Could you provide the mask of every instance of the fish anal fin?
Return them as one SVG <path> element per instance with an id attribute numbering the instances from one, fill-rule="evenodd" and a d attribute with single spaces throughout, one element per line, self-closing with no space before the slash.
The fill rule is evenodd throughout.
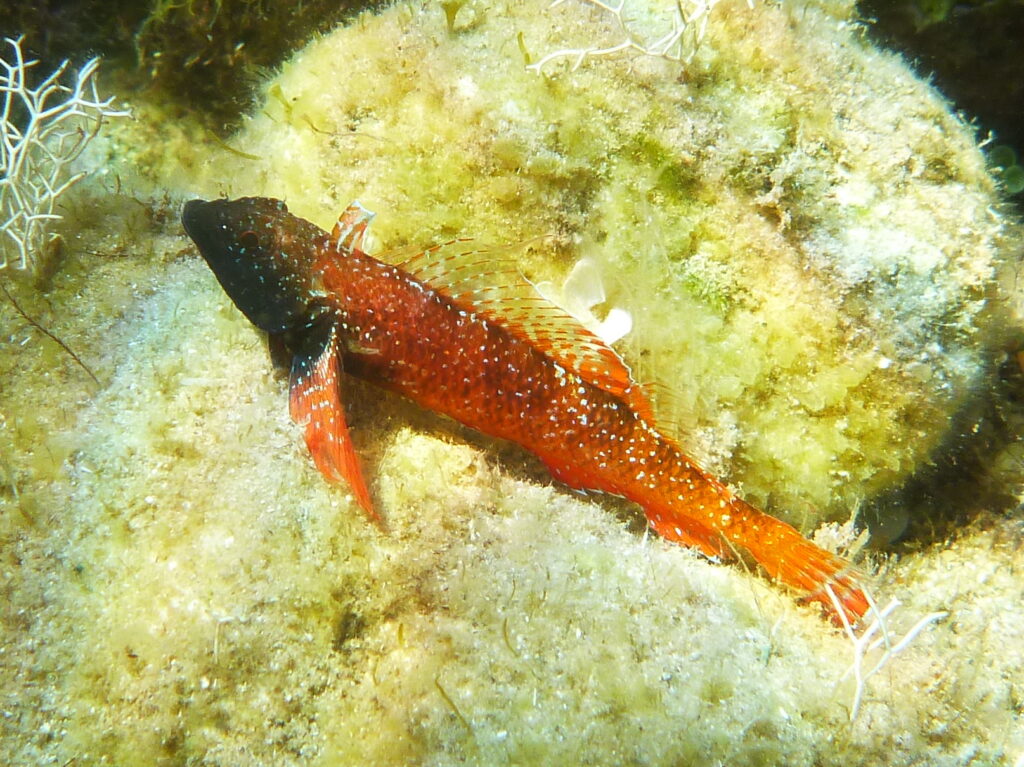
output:
<path id="1" fill-rule="evenodd" d="M 651 412 L 645 396 L 634 383 L 630 369 L 613 349 L 570 314 L 545 298 L 519 272 L 514 262 L 506 255 L 508 248 L 491 249 L 474 247 L 471 240 L 459 239 L 438 245 L 403 261 L 399 266 L 461 307 L 505 328 L 587 382 L 627 400 L 645 413 Z"/>
<path id="2" fill-rule="evenodd" d="M 333 322 L 324 321 L 313 327 L 293 357 L 290 380 L 290 414 L 294 421 L 304 426 L 304 438 L 315 464 L 323 476 L 330 482 L 347 482 L 357 502 L 375 523 L 382 524 L 382 520 L 374 509 L 347 426 L 341 393 L 340 378 L 342 372 L 337 329 Z"/>
<path id="3" fill-rule="evenodd" d="M 365 208 L 357 201 L 353 201 L 341 214 L 331 233 L 331 240 L 339 252 L 348 253 L 358 250 L 362 250 L 366 231 L 375 214 Z"/>
<path id="4" fill-rule="evenodd" d="M 578 466 L 570 462 L 552 457 L 542 457 L 545 466 L 554 479 L 574 490 L 593 490 L 597 489 L 591 477 L 584 475 Z"/>
<path id="5" fill-rule="evenodd" d="M 701 524 L 695 520 L 677 515 L 670 512 L 660 516 L 648 512 L 648 523 L 652 529 L 665 539 L 698 549 L 706 556 L 732 560 L 733 556 L 719 533 Z"/>

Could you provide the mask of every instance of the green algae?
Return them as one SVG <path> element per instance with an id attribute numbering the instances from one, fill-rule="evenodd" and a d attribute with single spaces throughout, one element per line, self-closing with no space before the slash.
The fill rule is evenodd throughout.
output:
<path id="1" fill-rule="evenodd" d="M 115 136 L 164 136 L 126 151 L 124 182 L 146 205 L 94 186 L 100 200 L 68 218 L 83 245 L 34 308 L 97 369 L 100 391 L 69 361 L 40 343 L 3 347 L 3 471 L 17 482 L 0 490 L 4 718 L 0 720 L 0 761 L 141 764 L 437 764 L 644 763 L 816 764 L 1013 763 L 1024 746 L 1012 680 L 1020 676 L 1019 524 L 998 519 L 965 532 L 955 546 L 906 557 L 881 575 L 876 589 L 908 603 L 891 625 L 896 634 L 934 608 L 953 612 L 870 683 L 859 720 L 847 722 L 853 691 L 845 639 L 769 583 L 639 533 L 634 512 L 560 489 L 526 457 L 356 382 L 346 389 L 355 439 L 389 533 L 367 524 L 345 490 L 322 482 L 287 414 L 287 382 L 272 369 L 261 338 L 230 303 L 149 186 L 154 179 L 181 194 L 271 192 L 325 227 L 353 196 L 378 212 L 374 235 L 381 250 L 466 233 L 497 243 L 556 233 L 556 247 L 525 254 L 522 268 L 556 281 L 580 254 L 600 259 L 613 304 L 631 308 L 637 326 L 622 349 L 636 369 L 679 390 L 672 407 L 701 456 L 756 498 L 809 527 L 912 475 L 943 439 L 948 416 L 985 386 L 987 347 L 1002 337 L 998 317 L 981 304 L 999 260 L 999 221 L 979 212 L 997 199 L 972 140 L 928 89 L 848 34 L 843 4 L 722 9 L 686 80 L 667 61 L 593 62 L 579 72 L 520 77 L 519 31 L 533 52 L 567 45 L 561 17 L 531 4 L 516 15 L 468 2 L 451 31 L 440 6 L 404 6 L 361 19 L 300 53 L 269 88 L 266 106 L 230 144 L 260 161 L 203 146 L 185 126 L 138 125 Z M 855 102 L 867 84 L 918 101 L 859 106 L 857 131 L 838 132 L 823 96 L 837 70 Z M 603 35 L 597 14 L 576 31 Z M 15 496 L 32 505 L 33 524 L 17 511 Z M 0 304 L 5 329 L 26 332 Z M 759 90 L 777 80 L 786 97 Z"/>

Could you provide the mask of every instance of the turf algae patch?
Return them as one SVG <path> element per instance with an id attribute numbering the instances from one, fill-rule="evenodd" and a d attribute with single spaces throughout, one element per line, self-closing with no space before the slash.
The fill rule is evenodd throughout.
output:
<path id="1" fill-rule="evenodd" d="M 113 372 L 106 387 L 84 407 L 73 428 L 76 450 L 52 489 L 46 525 L 13 530 L 5 498 L 4 607 L 4 735 L 0 747 L 8 763 L 231 764 L 248 761 L 279 765 L 356 763 L 491 764 L 505 761 L 673 764 L 701 758 L 740 764 L 906 764 L 962 752 L 990 728 L 1000 728 L 1003 740 L 972 752 L 990 763 L 1014 731 L 1010 694 L 986 703 L 984 723 L 967 718 L 944 730 L 919 728 L 984 693 L 980 677 L 968 690 L 953 678 L 916 694 L 944 663 L 939 647 L 962 647 L 951 623 L 906 652 L 868 687 L 858 725 L 847 725 L 851 686 L 840 680 L 849 650 L 844 639 L 770 585 L 653 538 L 638 536 L 592 502 L 518 474 L 489 449 L 457 439 L 438 424 L 410 426 L 400 406 L 376 421 L 373 407 L 354 407 L 374 456 L 372 488 L 392 529 L 386 537 L 369 525 L 346 494 L 321 482 L 287 416 L 284 381 L 272 373 L 262 343 L 197 259 L 167 264 L 163 289 L 131 306 L 109 332 Z M 914 606 L 945 598 L 922 582 L 956 590 L 956 578 L 934 578 L 940 558 L 923 562 L 906 586 Z M 957 572 L 999 573 L 975 559 L 954 559 Z M 1012 553 L 1005 541 L 991 550 Z"/>
<path id="2" fill-rule="evenodd" d="M 364 388 L 349 412 L 390 534 L 374 532 L 343 491 L 323 484 L 287 415 L 285 380 L 273 373 L 262 344 L 183 241 L 140 223 L 130 228 L 132 251 L 153 252 L 153 263 L 98 266 L 54 303 L 59 326 L 99 368 L 101 388 L 91 391 L 74 371 L 6 354 L 0 488 L 0 618 L 2 622 L 0 762 L 14 764 L 502 764 L 507 763 L 1014 764 L 1024 748 L 1018 690 L 1019 524 L 969 530 L 950 548 L 907 555 L 883 586 L 906 603 L 891 625 L 898 636 L 931 610 L 951 611 L 867 685 L 857 722 L 848 723 L 853 691 L 846 640 L 768 584 L 628 529 L 605 502 L 575 497 L 514 456 Z M 523 259 L 533 278 L 554 280 L 582 253 L 600 259 L 615 305 L 631 307 L 637 325 L 625 348 L 640 372 L 668 381 L 701 453 L 751 495 L 800 520 L 844 515 L 854 500 L 901 481 L 927 457 L 952 412 L 984 385 L 985 346 L 1001 332 L 985 304 L 998 256 L 1000 217 L 972 141 L 938 98 L 850 29 L 848 3 L 721 7 L 693 64 L 683 72 L 654 60 L 592 62 L 577 72 L 520 76 L 521 46 L 541 53 L 604 34 L 600 14 L 547 16 L 541 4 L 486 7 L 468 2 L 449 30 L 441 7 L 405 5 L 359 20 L 300 51 L 267 88 L 266 103 L 231 144 L 264 160 L 202 159 L 192 193 L 274 194 L 325 227 L 353 197 L 377 211 L 380 248 L 466 233 L 497 243 L 554 232 L 558 247 Z"/>

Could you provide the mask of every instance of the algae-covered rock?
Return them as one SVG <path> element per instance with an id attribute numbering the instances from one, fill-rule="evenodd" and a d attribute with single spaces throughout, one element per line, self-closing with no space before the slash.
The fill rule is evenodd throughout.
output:
<path id="1" fill-rule="evenodd" d="M 689 64 L 648 57 L 549 61 L 538 75 L 524 66 L 561 47 L 614 44 L 623 34 L 606 14 L 581 3 L 403 5 L 362 18 L 311 45 L 268 84 L 266 104 L 230 144 L 241 152 L 190 153 L 186 126 L 123 126 L 163 137 L 119 155 L 148 162 L 144 184 L 122 166 L 89 187 L 99 200 L 67 213 L 79 229 L 51 291 L 21 304 L 76 349 L 96 373 L 97 384 L 0 300 L 0 682 L 0 764 L 148 765 L 547 764 L 1016 764 L 1024 751 L 1018 689 L 1022 660 L 1020 521 L 989 519 L 944 549 L 908 555 L 880 575 L 874 591 L 905 603 L 888 621 L 893 643 L 931 612 L 926 629 L 862 687 L 857 720 L 849 720 L 857 686 L 848 639 L 768 582 L 642 533 L 635 513 L 564 490 L 526 457 L 356 381 L 346 381 L 349 423 L 387 532 L 368 524 L 346 490 L 323 482 L 287 413 L 287 380 L 274 372 L 259 334 L 233 306 L 172 218 L 174 207 L 131 198 L 153 182 L 182 194 L 273 194 L 324 227 L 355 196 L 378 213 L 374 237 L 382 250 L 468 234 L 496 244 L 554 234 L 554 245 L 525 247 L 520 266 L 534 279 L 558 281 L 582 254 L 600 263 L 612 305 L 630 308 L 636 324 L 623 349 L 636 371 L 679 390 L 672 412 L 705 458 L 751 496 L 801 520 L 811 505 L 831 516 L 907 477 L 945 437 L 948 419 L 983 382 L 987 347 L 1001 332 L 986 303 L 997 268 L 998 207 L 970 136 L 934 93 L 860 39 L 846 3 L 718 4 Z M 864 653 L 863 673 L 882 657 L 878 647 Z"/>
<path id="2" fill-rule="evenodd" d="M 609 44 L 623 37 L 610 14 L 577 3 L 546 12 L 540 4 L 466 2 L 449 28 L 445 15 L 403 5 L 337 30 L 295 55 L 266 86 L 266 101 L 232 143 L 258 160 L 231 156 L 211 166 L 209 193 L 274 195 L 324 228 L 355 197 L 378 214 L 375 231 L 380 248 L 432 243 L 458 234 L 500 244 L 554 234 L 554 245 L 523 258 L 522 267 L 535 280 L 556 277 L 584 254 L 601 263 L 613 303 L 633 312 L 636 330 L 621 348 L 639 376 L 667 383 L 677 394 L 664 416 L 683 425 L 684 442 L 753 501 L 797 523 L 848 516 L 859 503 L 902 483 L 949 437 L 948 424 L 987 375 L 996 329 L 989 307 L 1001 228 L 993 186 L 972 135 L 937 93 L 914 77 L 901 60 L 866 45 L 849 19 L 850 3 L 719 4 L 711 15 L 703 42 L 686 64 L 648 56 L 591 59 L 573 71 L 571 56 L 546 62 L 538 74 L 525 66 L 560 48 Z M 672 20 L 654 14 L 632 23 L 634 34 L 655 37 Z"/>
<path id="3" fill-rule="evenodd" d="M 39 504 L 33 522 L 22 519 L 5 493 L 1 519 L 4 641 L 0 759 L 8 764 L 229 765 L 468 764 L 674 764 L 713 761 L 734 764 L 994 764 L 1024 741 L 1014 713 L 1013 684 L 985 682 L 1019 676 L 1022 657 L 995 644 L 1000 637 L 1015 647 L 1024 630 L 1011 607 L 1021 550 L 1013 526 L 969 537 L 964 550 L 910 563 L 899 592 L 911 605 L 889 622 L 896 638 L 923 612 L 938 606 L 956 609 L 955 618 L 924 635 L 866 687 L 859 720 L 847 722 L 856 684 L 845 672 L 852 653 L 843 636 L 769 584 L 660 540 L 639 535 L 583 499 L 508 471 L 491 451 L 413 421 L 415 411 L 394 399 L 354 410 L 355 429 L 374 432 L 381 448 L 366 455 L 379 505 L 390 514 L 387 535 L 366 522 L 347 495 L 321 481 L 284 406 L 287 383 L 268 368 L 264 347 L 196 258 L 158 266 L 131 308 L 103 327 L 112 373 L 59 442 L 72 445 L 61 477 L 22 486 Z M 984 679 L 972 669 L 980 647 L 992 647 L 984 656 Z M 991 630 L 983 623 L 988 613 L 1002 616 Z"/>

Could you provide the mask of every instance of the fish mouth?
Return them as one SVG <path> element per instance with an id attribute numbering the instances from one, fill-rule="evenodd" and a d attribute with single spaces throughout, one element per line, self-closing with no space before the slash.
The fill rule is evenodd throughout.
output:
<path id="1" fill-rule="evenodd" d="M 186 234 L 192 239 L 202 256 L 220 277 L 225 256 L 232 250 L 234 232 L 226 225 L 227 201 L 221 200 L 208 201 L 200 199 L 194 199 L 185 203 L 181 215 L 181 221 Z"/>
<path id="2" fill-rule="evenodd" d="M 227 293 L 240 308 L 248 315 L 254 300 L 250 295 L 253 289 L 246 263 L 236 259 L 232 229 L 225 224 L 223 212 L 225 201 L 209 201 L 194 199 L 185 203 L 181 215 L 182 226 Z"/>
<path id="3" fill-rule="evenodd" d="M 204 248 L 201 242 L 209 240 L 209 234 L 214 224 L 215 211 L 213 209 L 214 203 L 200 199 L 194 199 L 186 202 L 181 212 L 181 221 L 187 235 L 199 245 L 201 252 Z"/>

